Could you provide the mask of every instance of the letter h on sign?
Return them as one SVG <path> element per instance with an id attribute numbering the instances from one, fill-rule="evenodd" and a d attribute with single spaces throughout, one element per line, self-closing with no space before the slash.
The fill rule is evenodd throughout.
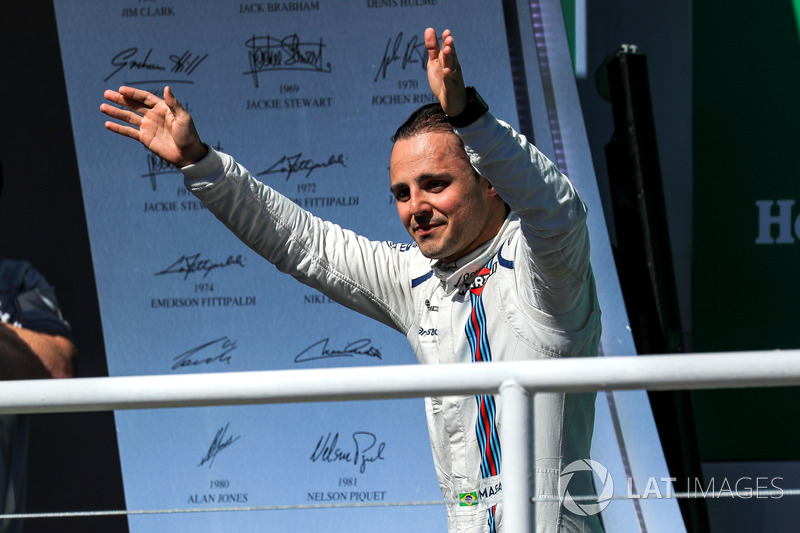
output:
<path id="1" fill-rule="evenodd" d="M 792 232 L 792 208 L 795 203 L 794 200 L 760 200 L 755 202 L 759 211 L 759 229 L 755 244 L 790 244 L 795 242 Z M 800 216 L 794 222 L 794 230 L 796 235 L 800 235 Z M 774 224 L 778 229 L 778 235 L 777 239 L 772 237 L 772 233 L 771 229 Z M 773 206 L 776 203 L 778 208 L 777 214 L 773 215 Z"/>

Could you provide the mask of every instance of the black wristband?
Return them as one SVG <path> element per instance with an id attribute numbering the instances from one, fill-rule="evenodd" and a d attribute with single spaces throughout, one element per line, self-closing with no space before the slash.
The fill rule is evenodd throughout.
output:
<path id="1" fill-rule="evenodd" d="M 464 127 L 469 125 L 476 121 L 479 117 L 488 111 L 489 107 L 473 86 L 466 87 L 467 101 L 464 109 L 455 117 L 448 117 L 450 124 L 454 127 Z"/>

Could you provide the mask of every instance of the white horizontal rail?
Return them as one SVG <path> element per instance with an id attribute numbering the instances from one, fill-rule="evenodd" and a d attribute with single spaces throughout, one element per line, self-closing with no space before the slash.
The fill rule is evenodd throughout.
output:
<path id="1" fill-rule="evenodd" d="M 532 511 L 530 504 L 530 395 L 538 392 L 640 389 L 656 390 L 800 385 L 800 350 L 786 351 L 557 359 L 483 364 L 412 365 L 177 375 L 165 375 L 52 380 L 0 381 L 0 413 L 69 412 L 201 406 L 405 398 L 440 395 L 501 394 L 505 407 L 502 414 L 504 461 L 516 467 L 504 472 L 505 523 L 509 531 L 530 532 Z"/>
<path id="2" fill-rule="evenodd" d="M 21 413 L 96 411 L 222 405 L 235 405 L 380 399 L 485 393 L 496 394 L 504 382 L 516 382 L 532 394 L 537 392 L 646 389 L 659 390 L 800 385 L 800 350 L 754 352 L 724 352 L 709 354 L 667 355 L 578 358 L 480 364 L 410 365 L 198 374 L 11 381 L 0 382 L 0 414 Z"/>

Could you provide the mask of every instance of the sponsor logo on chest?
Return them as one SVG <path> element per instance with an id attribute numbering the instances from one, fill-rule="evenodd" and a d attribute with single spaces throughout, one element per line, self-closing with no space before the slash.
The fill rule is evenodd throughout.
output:
<path id="1" fill-rule="evenodd" d="M 479 271 L 475 275 L 472 279 L 468 289 L 471 293 L 477 296 L 480 296 L 489 279 L 497 270 L 497 263 L 493 263 L 488 267 L 484 267 Z"/>

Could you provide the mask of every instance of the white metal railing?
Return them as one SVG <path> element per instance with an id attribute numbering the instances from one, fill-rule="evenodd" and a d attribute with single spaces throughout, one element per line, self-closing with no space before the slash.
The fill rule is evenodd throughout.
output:
<path id="1" fill-rule="evenodd" d="M 508 531 L 529 531 L 531 511 L 529 485 L 531 463 L 530 452 L 530 395 L 540 392 L 647 389 L 662 390 L 800 385 L 800 350 L 782 351 L 585 358 L 577 358 L 482 364 L 416 365 L 199 374 L 14 381 L 0 382 L 0 414 L 19 413 L 68 412 L 185 407 L 405 398 L 445 395 L 500 394 L 503 404 L 502 417 L 504 462 L 524 467 L 503 470 L 504 522 Z"/>

